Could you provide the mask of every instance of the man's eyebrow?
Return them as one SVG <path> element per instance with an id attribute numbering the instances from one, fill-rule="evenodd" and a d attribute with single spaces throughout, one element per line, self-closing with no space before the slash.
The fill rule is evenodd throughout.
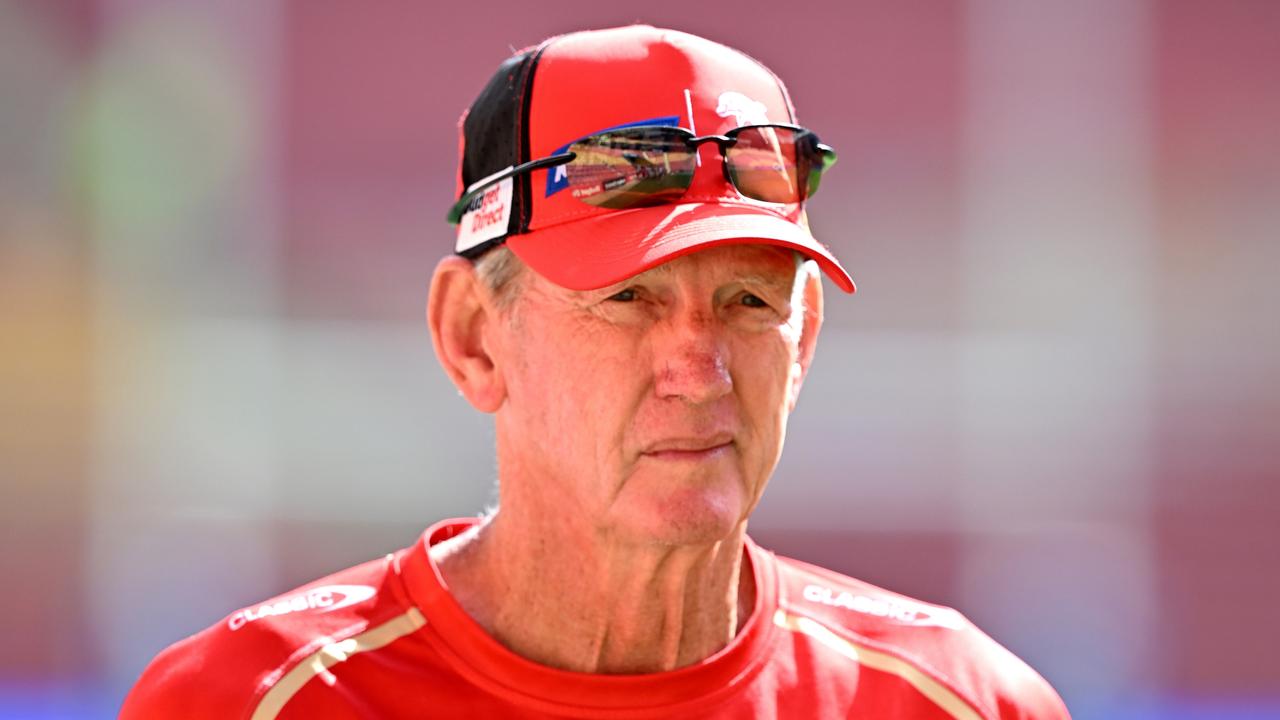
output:
<path id="1" fill-rule="evenodd" d="M 782 289 L 786 289 L 790 288 L 794 281 L 794 276 L 788 277 L 784 274 L 767 274 L 753 273 L 738 276 L 734 278 L 734 282 L 739 282 L 746 285 L 755 285 L 772 286 Z"/>
<path id="2" fill-rule="evenodd" d="M 669 264 L 665 263 L 602 287 L 582 292 L 607 296 L 615 294 L 639 282 L 643 282 L 647 278 L 671 274 L 672 270 Z"/>
<path id="3" fill-rule="evenodd" d="M 780 272 L 776 273 L 747 273 L 731 278 L 729 284 L 740 284 L 747 287 L 761 287 L 788 293 L 795 290 L 795 282 L 800 273 L 790 274 Z"/>
<path id="4" fill-rule="evenodd" d="M 776 273 L 762 273 L 756 272 L 740 274 L 726 278 L 723 284 L 736 284 L 771 287 L 783 290 L 790 290 L 796 277 L 780 271 Z M 642 283 L 648 278 L 670 275 L 672 270 L 669 264 L 661 264 L 638 274 L 603 287 L 577 292 L 584 295 L 600 297 L 608 297 L 638 283 Z"/>

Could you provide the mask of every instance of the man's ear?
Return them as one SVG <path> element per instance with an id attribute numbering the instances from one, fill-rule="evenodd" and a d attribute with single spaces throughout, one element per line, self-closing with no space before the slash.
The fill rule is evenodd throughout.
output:
<path id="1" fill-rule="evenodd" d="M 797 403 L 801 387 L 809 369 L 816 351 L 817 339 L 823 322 L 824 312 L 823 289 L 819 273 L 812 262 L 808 262 L 803 271 L 806 275 L 803 296 L 804 318 L 799 342 L 797 359 L 792 366 L 789 387 L 789 411 L 794 411 Z"/>
<path id="2" fill-rule="evenodd" d="M 433 274 L 426 310 L 427 320 L 436 354 L 446 373 L 465 398 L 478 410 L 489 413 L 495 412 L 506 399 L 505 382 L 498 363 L 492 355 L 492 345 L 488 335 L 494 331 L 497 311 L 477 276 L 471 262 L 459 256 L 447 256 L 439 262 Z"/>

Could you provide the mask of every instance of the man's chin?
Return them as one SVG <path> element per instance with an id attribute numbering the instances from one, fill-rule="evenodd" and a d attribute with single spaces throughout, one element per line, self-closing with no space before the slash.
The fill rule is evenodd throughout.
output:
<path id="1" fill-rule="evenodd" d="M 741 493 L 702 487 L 698 488 L 683 488 L 651 498 L 649 502 L 633 505 L 625 518 L 617 518 L 622 527 L 616 529 L 637 542 L 664 545 L 706 545 L 732 538 L 745 519 L 746 511 Z"/>

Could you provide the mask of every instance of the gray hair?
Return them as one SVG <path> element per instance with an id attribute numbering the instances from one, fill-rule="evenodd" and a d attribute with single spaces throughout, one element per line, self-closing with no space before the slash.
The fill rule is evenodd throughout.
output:
<path id="1" fill-rule="evenodd" d="M 518 293 L 520 282 L 525 270 L 525 264 L 504 244 L 490 250 L 474 261 L 475 272 L 482 285 L 489 291 L 499 309 L 505 312 L 509 309 Z"/>

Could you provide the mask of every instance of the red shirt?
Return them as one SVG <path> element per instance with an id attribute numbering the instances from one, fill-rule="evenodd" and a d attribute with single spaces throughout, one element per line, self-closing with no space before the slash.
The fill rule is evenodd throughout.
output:
<path id="1" fill-rule="evenodd" d="M 451 520 L 433 526 L 413 547 L 329 576 L 270 601 L 234 612 L 222 622 L 168 648 L 150 664 L 124 703 L 121 718 L 251 719 L 481 717 L 523 718 L 594 717 L 627 718 L 913 718 L 928 719 L 1068 718 L 1067 711 L 1055 692 L 1036 672 L 951 609 L 923 603 L 811 565 L 776 556 L 748 541 L 747 552 L 757 589 L 756 607 L 737 637 L 720 652 L 696 664 L 673 671 L 638 675 L 597 675 L 552 669 L 517 656 L 485 633 L 453 599 L 427 554 L 427 547 L 464 531 L 475 520 Z"/>

